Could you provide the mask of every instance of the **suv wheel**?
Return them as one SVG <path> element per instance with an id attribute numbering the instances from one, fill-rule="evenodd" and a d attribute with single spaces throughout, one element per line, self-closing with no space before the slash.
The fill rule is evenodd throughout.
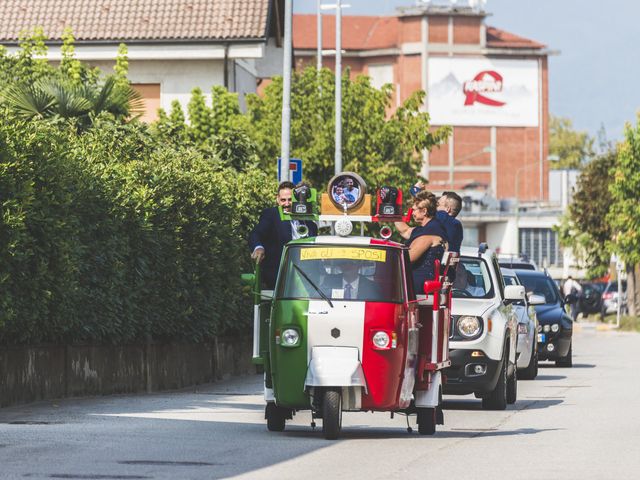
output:
<path id="1" fill-rule="evenodd" d="M 524 369 L 520 371 L 518 375 L 518 379 L 525 380 L 533 380 L 537 376 L 538 370 L 538 358 L 537 349 L 532 353 L 529 365 Z"/>
<path id="2" fill-rule="evenodd" d="M 487 396 L 482 399 L 482 408 L 488 410 L 505 410 L 507 405 L 507 370 L 508 358 L 505 354 L 503 358 L 501 367 L 497 383 L 493 391 L 488 394 Z M 506 348 L 505 353 L 506 355 Z"/>
<path id="3" fill-rule="evenodd" d="M 566 356 L 563 357 L 555 361 L 557 367 L 561 367 L 570 368 L 572 367 L 572 343 L 566 355 Z"/>

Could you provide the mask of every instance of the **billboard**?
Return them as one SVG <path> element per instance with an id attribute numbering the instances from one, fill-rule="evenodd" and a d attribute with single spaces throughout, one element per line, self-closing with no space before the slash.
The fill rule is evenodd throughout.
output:
<path id="1" fill-rule="evenodd" d="M 435 125 L 537 127 L 539 123 L 539 66 L 536 60 L 446 57 L 430 57 L 428 63 L 428 108 L 431 118 L 431 123 Z"/>

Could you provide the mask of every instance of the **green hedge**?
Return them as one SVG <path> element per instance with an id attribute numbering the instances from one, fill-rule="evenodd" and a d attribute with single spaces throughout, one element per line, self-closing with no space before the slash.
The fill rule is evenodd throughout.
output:
<path id="1" fill-rule="evenodd" d="M 39 121 L 19 122 L 2 114 L 0 122 L 0 343 L 72 342 L 85 341 L 117 343 L 153 338 L 199 341 L 216 334 L 240 332 L 250 336 L 251 305 L 239 282 L 239 275 L 250 268 L 246 237 L 261 208 L 272 202 L 275 183 L 259 170 L 238 171 L 225 167 L 223 162 L 189 149 L 179 149 L 153 140 L 144 124 L 120 124 L 108 118 L 98 119 L 90 130 L 80 136 L 73 128 Z"/>

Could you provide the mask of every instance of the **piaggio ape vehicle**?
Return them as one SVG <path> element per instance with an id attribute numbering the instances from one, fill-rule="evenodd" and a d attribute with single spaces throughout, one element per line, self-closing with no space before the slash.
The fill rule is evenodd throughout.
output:
<path id="1" fill-rule="evenodd" d="M 413 292 L 408 251 L 405 246 L 389 240 L 392 231 L 387 227 L 381 229 L 382 239 L 350 235 L 352 219 L 376 221 L 403 218 L 388 208 L 378 202 L 376 216 L 322 215 L 319 219 L 331 222 L 337 220 L 331 227 L 340 234 L 293 240 L 284 249 L 275 290 L 261 292 L 255 286 L 256 302 L 254 321 L 254 362 L 264 364 L 267 427 L 271 431 L 283 431 L 287 422 L 297 411 L 311 410 L 313 428 L 320 417 L 325 438 L 334 439 L 340 435 L 343 411 L 376 411 L 417 415 L 419 434 L 435 434 L 436 424 L 442 424 L 442 369 L 450 365 L 448 345 L 451 297 L 445 271 L 458 260 L 455 255 L 446 255 L 442 270 L 439 261 L 435 266 L 435 279 L 425 282 L 423 292 Z M 357 178 L 360 195 L 366 186 L 356 174 L 342 174 Z M 394 206 L 401 205 L 401 193 Z"/>

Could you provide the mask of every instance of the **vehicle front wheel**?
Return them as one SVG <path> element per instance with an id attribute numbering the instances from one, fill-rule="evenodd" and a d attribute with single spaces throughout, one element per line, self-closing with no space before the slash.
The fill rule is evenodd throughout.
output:
<path id="1" fill-rule="evenodd" d="M 330 440 L 337 439 L 340 433 L 342 416 L 342 401 L 340 389 L 325 389 L 323 396 L 323 403 L 322 407 L 323 417 L 323 432 L 325 439 Z"/>
<path id="2" fill-rule="evenodd" d="M 482 398 L 482 408 L 488 410 L 505 410 L 507 405 L 507 369 L 508 357 L 503 359 L 497 383 L 493 391 L 485 397 Z"/>
<path id="3" fill-rule="evenodd" d="M 417 416 L 418 430 L 419 434 L 424 435 L 434 435 L 436 431 L 437 415 L 436 408 L 431 407 L 429 408 L 418 408 Z"/>
<path id="4" fill-rule="evenodd" d="M 518 375 L 518 379 L 525 380 L 532 380 L 536 378 L 538 371 L 538 356 L 537 351 L 533 350 L 529 364 L 526 368 L 519 371 Z"/>
<path id="5" fill-rule="evenodd" d="M 285 409 L 279 407 L 273 402 L 269 402 L 266 406 L 265 411 L 265 415 L 267 422 L 267 427 L 269 431 L 281 432 L 285 430 L 286 421 L 287 415 Z"/>
<path id="6" fill-rule="evenodd" d="M 566 355 L 555 362 L 557 367 L 571 368 L 572 366 L 572 345 L 570 345 L 570 347 Z"/>

